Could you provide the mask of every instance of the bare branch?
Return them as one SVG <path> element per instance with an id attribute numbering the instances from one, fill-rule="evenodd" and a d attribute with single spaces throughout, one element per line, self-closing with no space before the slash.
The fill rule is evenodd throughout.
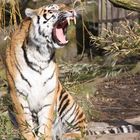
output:
<path id="1" fill-rule="evenodd" d="M 127 9 L 135 11 L 140 12 L 140 0 L 108 0 L 111 2 L 116 6 L 117 6 Z"/>

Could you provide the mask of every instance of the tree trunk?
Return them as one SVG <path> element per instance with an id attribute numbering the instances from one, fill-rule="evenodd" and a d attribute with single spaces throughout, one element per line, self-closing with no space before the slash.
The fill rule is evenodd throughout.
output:
<path id="1" fill-rule="evenodd" d="M 118 6 L 126 9 L 133 10 L 139 12 L 140 12 L 140 0 L 108 0 L 111 2 L 116 6 Z"/>

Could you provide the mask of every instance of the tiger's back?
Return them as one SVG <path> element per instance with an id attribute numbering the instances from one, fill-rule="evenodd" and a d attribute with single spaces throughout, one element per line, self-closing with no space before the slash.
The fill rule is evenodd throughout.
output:
<path id="1" fill-rule="evenodd" d="M 11 38 L 10 47 L 9 45 L 6 51 L 6 58 L 7 72 L 10 72 L 15 78 L 16 72 L 16 67 L 14 66 L 15 60 L 16 62 L 15 53 L 16 49 L 21 48 L 23 45 L 25 39 L 28 33 L 29 27 L 31 23 L 31 20 L 29 19 L 25 20 L 21 23 L 21 25 L 17 27 L 13 33 L 11 34 Z"/>

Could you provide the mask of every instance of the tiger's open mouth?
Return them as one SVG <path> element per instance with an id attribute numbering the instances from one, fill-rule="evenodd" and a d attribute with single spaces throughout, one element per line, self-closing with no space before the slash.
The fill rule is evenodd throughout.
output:
<path id="1" fill-rule="evenodd" d="M 55 42 L 59 45 L 62 46 L 66 45 L 68 42 L 66 35 L 67 31 L 67 28 L 69 24 L 70 26 L 70 22 L 73 21 L 75 25 L 76 23 L 76 17 L 69 17 L 65 18 L 65 19 L 61 21 L 57 21 L 55 25 L 54 26 L 52 33 L 52 37 L 54 41 Z"/>

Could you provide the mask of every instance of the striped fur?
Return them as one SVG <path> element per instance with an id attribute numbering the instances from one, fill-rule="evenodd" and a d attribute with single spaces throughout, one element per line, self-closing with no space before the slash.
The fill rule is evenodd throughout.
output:
<path id="1" fill-rule="evenodd" d="M 85 135 L 87 136 L 92 135 L 96 135 L 94 136 L 98 135 L 97 136 L 105 134 L 116 134 L 127 133 L 131 133 L 135 132 L 135 130 L 134 126 L 130 125 L 122 125 L 117 127 L 111 126 L 107 127 L 102 130 L 99 130 L 93 131 L 89 129 L 87 130 Z"/>
<path id="2" fill-rule="evenodd" d="M 75 12 L 72 10 L 66 10 L 63 4 L 61 5 L 51 4 L 53 5 L 44 6 L 40 8 L 35 10 L 29 9 L 26 10 L 26 14 L 29 19 L 24 20 L 21 24 L 15 31 L 12 35 L 10 47 L 7 48 L 6 58 L 7 72 L 7 77 L 9 85 L 10 93 L 13 105 L 14 113 L 10 111 L 10 115 L 14 123 L 18 126 L 21 133 L 25 139 L 30 140 L 35 140 L 42 139 L 49 140 L 58 138 L 62 137 L 69 138 L 81 137 L 82 133 L 86 127 L 86 119 L 80 107 L 76 103 L 68 92 L 63 89 L 58 79 L 58 69 L 56 64 L 54 60 L 55 48 L 60 48 L 64 46 L 67 42 L 63 32 L 65 32 L 64 29 L 68 24 L 66 19 L 69 18 L 69 20 L 74 20 L 75 16 Z M 59 132 L 62 132 L 58 136 Z"/>
<path id="3" fill-rule="evenodd" d="M 82 110 L 76 103 L 73 99 L 71 95 L 64 89 L 58 79 L 58 69 L 56 64 L 54 60 L 55 49 L 63 47 L 67 42 L 65 35 L 65 29 L 68 25 L 68 20 L 75 20 L 75 13 L 72 9 L 66 10 L 63 4 L 59 5 L 53 4 L 52 5 L 44 6 L 40 8 L 35 10 L 29 9 L 26 10 L 27 19 L 23 21 L 19 27 L 15 31 L 12 35 L 10 47 L 7 48 L 6 59 L 7 71 L 7 75 L 12 103 L 13 108 L 14 112 L 9 110 L 9 114 L 13 122 L 19 129 L 24 138 L 28 140 L 37 140 L 41 139 L 50 140 L 60 140 L 58 139 L 68 140 L 77 138 L 81 138 L 85 135 L 93 134 L 97 135 L 106 133 L 112 133 L 129 132 L 130 127 L 111 128 L 101 132 L 93 132 L 87 129 L 87 122 L 84 114 Z"/>

